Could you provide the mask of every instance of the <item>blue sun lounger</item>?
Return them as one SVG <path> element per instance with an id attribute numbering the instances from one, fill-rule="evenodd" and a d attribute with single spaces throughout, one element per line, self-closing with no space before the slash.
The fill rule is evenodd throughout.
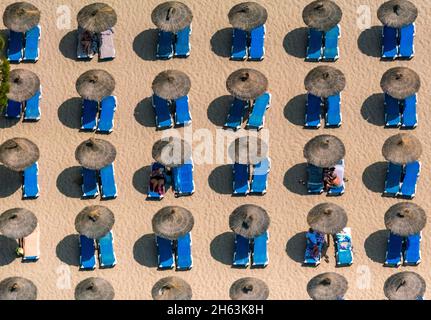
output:
<path id="1" fill-rule="evenodd" d="M 308 93 L 307 96 L 306 108 L 305 115 L 305 125 L 303 125 L 307 128 L 319 128 L 321 124 L 320 121 L 320 116 L 321 112 L 322 102 L 321 98 Z"/>
<path id="2" fill-rule="evenodd" d="M 250 37 L 249 58 L 250 60 L 259 61 L 263 60 L 265 53 L 264 41 L 265 37 L 265 25 L 262 25 L 250 31 Z"/>
<path id="3" fill-rule="evenodd" d="M 81 130 L 86 131 L 92 131 L 96 129 L 97 123 L 98 103 L 99 102 L 85 99 L 83 101 L 82 111 L 81 122 Z"/>
<path id="4" fill-rule="evenodd" d="M 271 94 L 269 93 L 264 93 L 264 94 L 258 97 L 254 102 L 251 113 L 250 113 L 247 124 L 247 128 L 252 129 L 260 130 L 264 126 L 265 120 L 265 113 L 268 108 L 269 108 L 271 100 Z"/>
<path id="5" fill-rule="evenodd" d="M 159 59 L 168 59 L 172 58 L 174 49 L 173 48 L 173 35 L 171 32 L 167 32 L 160 30 L 158 34 L 158 38 L 157 49 L 156 57 Z"/>
<path id="6" fill-rule="evenodd" d="M 325 61 L 336 61 L 339 57 L 339 53 L 338 40 L 340 36 L 340 27 L 341 26 L 337 25 L 331 29 L 326 32 L 325 33 L 324 47 L 323 54 L 323 58 L 321 58 Z"/>
<path id="7" fill-rule="evenodd" d="M 242 123 L 245 112 L 248 106 L 248 103 L 249 102 L 235 98 L 231 105 L 229 111 L 226 122 L 224 125 L 224 128 L 229 128 L 234 130 L 238 130 L 240 127 Z"/>
<path id="8" fill-rule="evenodd" d="M 388 127 L 396 127 L 400 126 L 401 122 L 400 107 L 399 101 L 396 99 L 385 93 L 384 103 L 385 113 L 385 126 Z"/>
<path id="9" fill-rule="evenodd" d="M 194 193 L 195 189 L 193 175 L 193 162 L 191 161 L 187 162 L 180 166 L 172 168 L 173 187 L 175 194 L 177 197 L 181 196 L 190 195 Z"/>
<path id="10" fill-rule="evenodd" d="M 245 60 L 247 56 L 247 32 L 243 30 L 234 28 L 232 34 L 232 39 L 231 56 L 231 60 Z"/>
<path id="11" fill-rule="evenodd" d="M 401 28 L 400 31 L 400 39 L 399 52 L 398 56 L 402 58 L 411 59 L 414 55 L 414 41 L 415 27 L 414 23 L 408 25 Z"/>
<path id="12" fill-rule="evenodd" d="M 182 126 L 190 124 L 192 120 L 189 108 L 189 100 L 188 96 L 184 96 L 175 100 L 175 124 L 178 126 Z"/>
<path id="13" fill-rule="evenodd" d="M 116 262 L 116 257 L 114 249 L 114 240 L 113 233 L 114 232 L 110 231 L 108 233 L 101 238 L 97 240 L 99 252 L 99 263 L 101 268 L 111 268 L 115 266 L 117 261 Z"/>
<path id="14" fill-rule="evenodd" d="M 336 94 L 338 95 L 329 96 L 327 99 L 326 104 L 327 108 L 326 117 L 326 126 L 329 127 L 338 127 L 340 126 L 342 122 L 341 107 L 341 94 Z"/>
<path id="15" fill-rule="evenodd" d="M 172 119 L 170 112 L 169 105 L 169 101 L 166 100 L 154 94 L 153 93 L 152 99 L 152 103 L 155 111 L 155 115 L 156 125 L 158 129 L 163 129 L 172 127 L 173 124 Z"/>
<path id="16" fill-rule="evenodd" d="M 398 53 L 397 31 L 397 30 L 398 29 L 387 26 L 383 26 L 382 35 L 383 39 L 382 50 L 382 59 L 394 59 L 397 57 Z"/>
<path id="17" fill-rule="evenodd" d="M 384 265 L 388 267 L 397 267 L 401 265 L 402 253 L 403 242 L 403 238 L 399 236 L 392 233 L 390 233 L 390 234 L 387 245 L 386 257 L 385 260 Z"/>
<path id="18" fill-rule="evenodd" d="M 307 232 L 306 235 L 306 245 L 303 264 L 309 266 L 317 266 L 321 263 L 321 258 L 324 242 L 325 244 L 324 235 L 316 232 Z M 318 250 L 316 255 L 314 249 L 317 245 Z"/>
<path id="19" fill-rule="evenodd" d="M 36 62 L 39 58 L 39 42 L 41 33 L 41 29 L 39 25 L 38 25 L 28 30 L 25 34 L 25 40 L 24 57 L 24 61 L 31 61 Z"/>
<path id="20" fill-rule="evenodd" d="M 175 262 L 173 250 L 173 242 L 170 240 L 156 236 L 157 251 L 158 259 L 158 268 L 161 269 L 172 269 L 174 266 Z"/>
<path id="21" fill-rule="evenodd" d="M 241 267 L 245 268 L 249 265 L 250 261 L 250 243 L 249 239 L 242 237 L 241 235 L 235 234 L 235 243 L 234 247 L 233 264 L 231 264 L 235 267 Z"/>
<path id="22" fill-rule="evenodd" d="M 248 164 L 244 164 L 234 163 L 232 167 L 233 169 L 233 195 L 247 195 L 249 192 L 250 188 L 249 179 L 250 171 L 249 166 Z"/>
<path id="23" fill-rule="evenodd" d="M 36 121 L 40 120 L 41 113 L 40 108 L 40 101 L 42 94 L 41 95 L 41 90 L 37 91 L 35 95 L 28 100 L 27 100 L 25 104 L 24 119 L 26 121 Z"/>
<path id="24" fill-rule="evenodd" d="M 183 29 L 177 32 L 176 36 L 175 51 L 174 56 L 176 57 L 180 57 L 185 58 L 189 56 L 191 48 L 190 41 L 191 30 L 191 26 L 188 26 Z"/>
<path id="25" fill-rule="evenodd" d="M 317 61 L 321 60 L 322 52 L 323 32 L 309 27 L 308 32 L 308 43 L 306 55 L 306 60 L 309 61 Z"/>
<path id="26" fill-rule="evenodd" d="M 394 197 L 397 196 L 400 191 L 401 183 L 402 170 L 403 170 L 402 166 L 400 165 L 389 162 L 387 171 L 386 176 L 384 194 L 386 196 L 390 196 Z"/>
<path id="27" fill-rule="evenodd" d="M 260 194 L 265 194 L 267 190 L 268 179 L 268 175 L 270 170 L 270 165 L 271 163 L 269 158 L 266 158 L 257 164 L 253 165 L 253 171 L 250 190 L 251 193 Z"/>
<path id="28" fill-rule="evenodd" d="M 192 243 L 191 235 L 192 234 L 188 233 L 186 235 L 177 239 L 177 245 L 176 266 L 177 270 L 189 270 L 191 269 L 193 264 L 192 257 L 191 247 Z"/>
<path id="29" fill-rule="evenodd" d="M 19 119 L 21 116 L 22 108 L 22 104 L 19 102 L 12 100 L 8 99 L 8 102 L 5 111 L 5 117 L 11 119 Z"/>
<path id="30" fill-rule="evenodd" d="M 116 109 L 117 101 L 116 96 L 106 96 L 101 102 L 101 107 L 100 116 L 97 125 L 97 131 L 103 133 L 108 133 L 112 132 L 114 124 L 114 116 Z"/>
<path id="31" fill-rule="evenodd" d="M 82 182 L 83 180 L 82 187 L 82 197 L 85 198 L 93 198 L 97 197 L 99 193 L 99 189 L 97 181 L 97 171 L 89 169 L 83 167 L 81 168 Z"/>
<path id="32" fill-rule="evenodd" d="M 112 199 L 117 197 L 117 187 L 115 181 L 115 177 L 114 166 L 112 163 L 107 166 L 101 169 L 100 171 L 101 187 L 101 191 L 102 199 Z"/>
<path id="33" fill-rule="evenodd" d="M 151 188 L 151 183 L 149 180 L 148 187 L 147 195 L 148 199 L 161 200 L 164 196 L 164 194 L 162 194 L 156 191 L 152 191 Z M 152 172 L 160 168 L 164 170 L 162 171 L 166 172 L 166 167 L 161 164 L 157 162 L 153 162 L 151 168 L 151 172 Z M 164 172 L 165 181 L 165 187 L 167 190 L 167 178 L 165 173 Z M 151 181 L 151 176 L 150 179 Z"/>
<path id="34" fill-rule="evenodd" d="M 252 261 L 252 266 L 255 267 L 265 267 L 268 265 L 269 259 L 268 254 L 267 245 L 269 238 L 269 234 L 267 230 L 266 232 L 259 236 L 254 238 L 253 245 Z"/>
<path id="35" fill-rule="evenodd" d="M 80 252 L 80 269 L 83 270 L 94 270 L 96 266 L 96 249 L 95 245 L 94 240 L 82 235 L 79 236 Z"/>
<path id="36" fill-rule="evenodd" d="M 26 199 L 34 199 L 39 197 L 38 171 L 38 163 L 36 162 L 30 166 L 25 169 L 23 175 L 23 198 Z"/>
<path id="37" fill-rule="evenodd" d="M 412 199 L 415 195 L 417 186 L 417 182 L 419 177 L 421 165 L 419 161 L 414 161 L 416 162 L 409 163 L 405 165 L 405 169 L 404 176 L 400 191 L 398 195 L 404 198 Z"/>
<path id="38" fill-rule="evenodd" d="M 350 266 L 353 262 L 352 241 L 351 233 L 351 229 L 346 227 L 339 233 L 334 236 L 334 240 L 336 248 L 336 263 L 338 267 L 346 266 Z"/>
<path id="39" fill-rule="evenodd" d="M 411 235 L 406 238 L 406 247 L 404 253 L 404 264 L 407 265 L 418 265 L 421 261 L 421 252 L 420 247 L 421 239 L 421 235 L 422 234 L 418 233 L 417 234 Z"/>
<path id="40" fill-rule="evenodd" d="M 311 164 L 308 164 L 307 169 L 307 189 L 309 194 L 320 194 L 322 193 L 324 188 L 323 177 L 323 168 L 320 168 L 315 166 Z"/>
<path id="41" fill-rule="evenodd" d="M 345 167 L 344 161 L 342 158 L 335 166 L 335 172 L 341 181 L 341 186 L 336 187 L 334 186 L 329 188 L 328 193 L 327 191 L 328 196 L 337 196 L 342 195 L 345 191 L 344 175 L 344 171 Z"/>
<path id="42" fill-rule="evenodd" d="M 417 102 L 417 97 L 415 93 L 413 96 L 407 97 L 404 101 L 404 107 L 402 113 L 402 127 L 405 128 L 415 128 L 417 125 L 417 114 L 416 110 Z"/>
<path id="43" fill-rule="evenodd" d="M 24 34 L 22 33 L 9 30 L 8 47 L 7 53 L 8 57 L 8 60 L 13 63 L 18 63 L 22 61 L 23 57 L 23 42 Z"/>

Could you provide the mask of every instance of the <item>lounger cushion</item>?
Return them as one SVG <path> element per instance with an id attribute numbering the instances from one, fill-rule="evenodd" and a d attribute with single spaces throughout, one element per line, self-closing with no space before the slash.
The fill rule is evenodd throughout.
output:
<path id="1" fill-rule="evenodd" d="M 36 198 L 39 197 L 38 171 L 38 164 L 36 161 L 35 163 L 25 169 L 23 175 L 23 198 L 26 199 Z"/>
<path id="2" fill-rule="evenodd" d="M 245 195 L 249 193 L 250 186 L 249 183 L 249 166 L 248 164 L 244 164 L 234 163 L 233 166 L 233 194 L 236 195 Z"/>
<path id="3" fill-rule="evenodd" d="M 116 109 L 117 101 L 116 96 L 109 96 L 102 99 L 101 103 L 101 107 L 100 116 L 97 125 L 97 131 L 99 132 L 108 133 L 112 132 L 114 124 L 114 116 Z"/>
<path id="4" fill-rule="evenodd" d="M 421 235 L 422 234 L 418 233 L 417 234 L 411 235 L 406 238 L 406 246 L 404 254 L 404 264 L 407 265 L 417 265 L 420 263 L 421 259 L 421 251 L 420 247 L 421 239 Z"/>
<path id="5" fill-rule="evenodd" d="M 323 53 L 323 60 L 328 61 L 336 61 L 339 57 L 339 52 L 338 41 L 340 34 L 340 27 L 341 26 L 337 25 L 331 29 L 325 32 L 324 48 Z"/>
<path id="6" fill-rule="evenodd" d="M 25 108 L 24 116 L 24 120 L 29 121 L 36 121 L 40 120 L 41 113 L 40 108 L 41 90 L 38 90 L 33 97 L 26 101 Z"/>
<path id="7" fill-rule="evenodd" d="M 101 267 L 103 268 L 107 268 L 114 267 L 116 264 L 116 258 L 114 248 L 114 243 L 113 232 L 109 231 L 106 235 L 101 238 L 97 240 L 99 251 L 99 262 Z"/>
<path id="8" fill-rule="evenodd" d="M 10 30 L 9 29 L 8 47 L 7 56 L 8 54 L 8 59 L 10 62 L 19 63 L 23 58 L 23 52 L 24 42 L 23 44 L 24 35 L 23 33 L 17 32 Z"/>
<path id="9" fill-rule="evenodd" d="M 401 264 L 402 254 L 403 238 L 399 236 L 392 233 L 390 233 L 388 241 L 387 248 L 385 263 L 385 266 L 393 267 L 397 267 Z"/>
<path id="10" fill-rule="evenodd" d="M 384 102 L 385 108 L 385 126 L 388 127 L 398 127 L 401 123 L 400 109 L 400 105 L 398 100 L 385 93 L 385 98 Z"/>
<path id="11" fill-rule="evenodd" d="M 26 61 L 32 61 L 36 62 L 39 58 L 39 41 L 41 33 L 41 29 L 39 25 L 38 25 L 28 30 L 25 34 L 25 38 L 24 59 Z"/>
<path id="12" fill-rule="evenodd" d="M 399 55 L 397 56 L 404 58 L 411 59 L 414 55 L 414 41 L 415 27 L 414 23 L 412 23 L 408 25 L 400 28 L 399 32 L 400 36 Z"/>
<path id="13" fill-rule="evenodd" d="M 401 165 L 395 164 L 389 162 L 387 171 L 386 175 L 385 186 L 384 195 L 391 196 L 395 196 L 399 194 L 400 188 L 401 179 L 402 171 L 403 169 Z"/>
<path id="14" fill-rule="evenodd" d="M 234 28 L 233 30 L 232 37 L 231 58 L 233 60 L 245 60 L 247 56 L 247 32 L 243 30 Z"/>
<path id="15" fill-rule="evenodd" d="M 308 164 L 307 169 L 307 187 L 308 193 L 313 194 L 318 194 L 322 193 L 324 188 L 323 177 L 323 168 L 320 168 L 315 166 L 311 164 Z"/>
<path id="16" fill-rule="evenodd" d="M 156 54 L 158 59 L 170 59 L 173 55 L 174 50 L 173 47 L 173 35 L 171 32 L 167 32 L 160 30 L 158 35 L 158 39 L 157 52 Z"/>
<path id="17" fill-rule="evenodd" d="M 265 52 L 264 42 L 265 36 L 265 25 L 262 25 L 251 30 L 250 33 L 250 42 L 249 55 L 249 59 L 252 60 L 258 61 L 263 60 Z"/>
<path id="18" fill-rule="evenodd" d="M 99 102 L 85 99 L 83 101 L 82 111 L 81 122 L 81 130 L 90 131 L 92 131 L 96 129 L 97 123 L 98 103 Z"/>
<path id="19" fill-rule="evenodd" d="M 176 36 L 175 49 L 174 47 L 175 53 L 173 54 L 177 57 L 188 57 L 190 54 L 191 47 L 190 42 L 191 26 L 188 26 L 183 29 L 177 32 Z"/>
<path id="20" fill-rule="evenodd" d="M 417 125 L 417 113 L 416 109 L 417 103 L 417 98 L 416 94 L 413 95 L 404 99 L 403 104 L 404 107 L 402 113 L 402 127 L 405 128 L 415 128 Z"/>
<path id="21" fill-rule="evenodd" d="M 400 196 L 411 199 L 415 196 L 417 185 L 418 177 L 419 179 L 420 169 L 421 165 L 419 161 L 414 161 L 416 162 L 409 163 L 405 165 L 405 172 L 401 187 L 399 194 Z"/>
<path id="22" fill-rule="evenodd" d="M 398 43 L 397 39 L 398 33 L 397 29 L 388 26 L 384 26 L 383 29 L 382 33 L 383 37 L 382 54 L 382 58 L 387 59 L 394 59 L 397 57 L 398 53 Z"/>
<path id="23" fill-rule="evenodd" d="M 262 160 L 262 161 L 255 165 L 253 165 L 253 169 L 252 180 L 250 190 L 250 192 L 255 193 L 262 194 L 266 193 L 267 189 L 268 178 L 268 174 L 270 170 L 270 158 L 266 158 Z"/>
<path id="24" fill-rule="evenodd" d="M 166 100 L 154 94 L 153 94 L 152 98 L 152 102 L 155 112 L 156 126 L 160 129 L 168 128 L 172 127 L 173 124 L 172 119 L 169 108 L 169 101 Z"/>
<path id="25" fill-rule="evenodd" d="M 85 270 L 90 270 L 95 269 L 96 263 L 96 258 L 95 253 L 96 249 L 95 244 L 93 239 L 88 238 L 84 235 L 80 235 L 79 237 L 80 247 L 80 269 Z"/>
<path id="26" fill-rule="evenodd" d="M 7 118 L 14 119 L 18 119 L 21 117 L 22 109 L 22 104 L 13 100 L 8 99 L 8 102 L 5 111 L 5 117 Z"/>
<path id="27" fill-rule="evenodd" d="M 232 129 L 235 130 L 239 129 L 242 123 L 244 115 L 248 105 L 248 102 L 235 98 L 234 99 L 234 100 L 230 107 L 226 122 L 224 126 L 226 128 Z"/>
<path id="28" fill-rule="evenodd" d="M 246 267 L 249 265 L 250 261 L 250 243 L 249 239 L 242 237 L 241 235 L 235 234 L 234 256 L 233 257 L 233 266 L 238 267 Z"/>
<path id="29" fill-rule="evenodd" d="M 253 243 L 253 252 L 252 256 L 253 260 L 252 266 L 257 267 L 264 267 L 268 265 L 269 260 L 268 256 L 267 243 L 269 239 L 269 234 L 267 230 L 266 232 L 259 236 L 254 238 Z"/>
<path id="30" fill-rule="evenodd" d="M 327 111 L 326 114 L 326 126 L 329 127 L 338 127 L 340 126 L 342 121 L 341 110 L 341 94 L 336 94 L 338 95 L 329 96 L 326 100 Z"/>
<path id="31" fill-rule="evenodd" d="M 184 236 L 177 239 L 177 245 L 176 266 L 178 270 L 188 270 L 192 268 L 192 263 L 193 265 L 192 259 L 191 246 L 192 242 L 190 233 L 188 233 Z"/>
<path id="32" fill-rule="evenodd" d="M 111 162 L 111 164 L 101 169 L 100 170 L 101 190 L 102 198 L 105 199 L 109 199 L 116 198 L 117 196 L 117 187 L 115 181 L 115 177 L 114 166 Z"/>
<path id="33" fill-rule="evenodd" d="M 188 96 L 184 96 L 175 100 L 175 121 L 176 125 L 186 125 L 190 124 L 192 120 L 189 108 L 189 100 Z"/>
<path id="34" fill-rule="evenodd" d="M 323 32 L 309 27 L 308 32 L 308 43 L 306 56 L 306 60 L 311 61 L 318 61 L 320 60 L 322 55 L 323 39 Z"/>
<path id="35" fill-rule="evenodd" d="M 307 96 L 306 108 L 305 115 L 305 127 L 312 128 L 319 128 L 321 124 L 320 123 L 320 118 L 321 112 L 322 102 L 321 98 L 308 93 Z"/>
<path id="36" fill-rule="evenodd" d="M 97 171 L 89 169 L 82 167 L 81 172 L 83 180 L 82 189 L 83 194 L 83 198 L 95 198 L 99 193 L 99 189 L 97 181 Z"/>
<path id="37" fill-rule="evenodd" d="M 173 268 L 175 263 L 174 258 L 173 248 L 173 244 L 171 240 L 166 239 L 156 236 L 156 240 L 158 256 L 158 268 L 161 269 L 169 269 Z"/>
<path id="38" fill-rule="evenodd" d="M 254 102 L 248 119 L 247 126 L 247 128 L 260 130 L 264 125 L 265 117 L 265 113 L 268 108 L 269 108 L 271 99 L 271 94 L 267 92 L 257 98 Z"/>

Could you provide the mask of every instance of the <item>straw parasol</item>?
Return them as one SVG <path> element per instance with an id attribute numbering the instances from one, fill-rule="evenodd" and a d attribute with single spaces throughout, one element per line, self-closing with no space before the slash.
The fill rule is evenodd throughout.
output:
<path id="1" fill-rule="evenodd" d="M 406 67 L 395 67 L 386 71 L 383 75 L 381 80 L 380 85 L 383 91 L 391 96 L 396 99 L 402 100 L 414 94 L 419 91 L 421 83 L 419 76 L 416 72 Z"/>
<path id="2" fill-rule="evenodd" d="M 229 292 L 230 298 L 233 300 L 267 300 L 269 295 L 269 289 L 266 283 L 259 279 L 251 277 L 245 277 L 235 281 L 231 286 Z"/>
<path id="3" fill-rule="evenodd" d="M 307 218 L 307 222 L 313 230 L 326 234 L 335 234 L 339 232 L 346 227 L 348 218 L 346 213 L 344 209 L 337 205 L 333 203 L 321 203 L 311 209 L 308 214 Z"/>
<path id="4" fill-rule="evenodd" d="M 16 137 L 6 141 L 0 145 L 0 162 L 5 166 L 10 169 L 14 171 L 20 172 L 37 161 L 40 155 L 38 147 L 31 141 L 25 138 L 20 138 Z"/>
<path id="5" fill-rule="evenodd" d="M 341 20 L 342 16 L 342 11 L 338 5 L 332 1 L 326 0 L 318 0 L 310 3 L 303 9 L 302 16 L 304 22 L 308 27 L 316 29 L 322 31 L 327 31 L 338 24 Z"/>
<path id="6" fill-rule="evenodd" d="M 250 204 L 246 204 L 238 207 L 230 214 L 229 219 L 229 226 L 233 232 L 242 236 L 250 239 L 260 235 L 267 231 L 270 223 L 270 219 L 268 214 L 266 210 L 256 205 Z"/>
<path id="7" fill-rule="evenodd" d="M 114 9 L 108 5 L 104 3 L 93 3 L 82 8 L 79 12 L 77 16 L 78 25 L 82 28 L 91 32 L 99 33 L 107 30 L 111 28 L 116 24 L 117 20 L 117 15 Z"/>
<path id="8" fill-rule="evenodd" d="M 318 167 L 324 168 L 328 167 L 332 167 L 336 165 L 339 161 L 343 159 L 345 155 L 345 148 L 343 142 L 338 138 L 332 135 L 318 135 L 307 142 L 307 144 L 305 145 L 303 153 L 308 162 Z"/>
<path id="9" fill-rule="evenodd" d="M 384 3 L 380 6 L 377 12 L 378 19 L 385 25 L 391 27 L 396 28 L 400 28 L 409 24 L 413 23 L 416 19 L 418 15 L 418 10 L 412 2 L 404 0 L 392 0 Z"/>
<path id="10" fill-rule="evenodd" d="M 389 209 L 385 214 L 384 221 L 385 219 L 385 225 L 387 229 L 391 230 L 391 232 L 403 237 L 419 233 L 425 226 L 427 221 L 427 217 L 425 211 L 418 205 L 414 203 L 406 202 L 402 202 L 396 204 L 389 208 Z"/>
<path id="11" fill-rule="evenodd" d="M 94 170 L 99 170 L 104 167 L 110 164 L 115 161 L 116 155 L 116 150 L 114 146 L 109 142 L 105 140 L 93 138 L 91 138 L 81 143 L 76 149 L 75 152 L 75 158 L 83 167 Z"/>
<path id="12" fill-rule="evenodd" d="M 189 143 L 182 139 L 173 137 L 161 139 L 155 142 L 152 148 L 152 156 L 154 160 L 166 166 L 170 167 L 174 167 L 179 166 L 190 160 L 192 157 L 192 151 L 191 147 Z"/>
<path id="13" fill-rule="evenodd" d="M 19 277 L 10 277 L 5 279 L 0 282 L 0 300 L 36 300 L 37 296 L 37 288 L 32 281 L 25 278 Z"/>
<path id="14" fill-rule="evenodd" d="M 23 102 L 29 99 L 34 96 L 37 91 L 40 90 L 40 80 L 38 76 L 34 72 L 24 69 L 15 69 L 10 72 L 9 79 L 9 91 L 7 94 L 7 98 L 18 102 Z"/>
<path id="15" fill-rule="evenodd" d="M 164 31 L 171 32 L 177 32 L 183 29 L 191 24 L 193 18 L 193 14 L 188 6 L 181 2 L 175 1 L 169 1 L 160 4 L 152 11 L 151 18 L 152 22 L 160 29 Z"/>
<path id="16" fill-rule="evenodd" d="M 158 211 L 152 218 L 152 227 L 155 234 L 163 238 L 171 240 L 175 240 L 185 235 L 191 231 L 194 225 L 194 218 L 191 212 L 183 207 L 177 206 L 166 206 Z"/>
<path id="17" fill-rule="evenodd" d="M 189 77 L 183 72 L 176 70 L 167 70 L 158 74 L 155 78 L 152 83 L 152 89 L 155 94 L 160 97 L 167 100 L 173 100 L 185 96 L 189 93 L 191 86 L 191 82 Z"/>
<path id="18" fill-rule="evenodd" d="M 41 14 L 38 8 L 31 4 L 26 2 L 16 2 L 6 7 L 3 16 L 3 22 L 6 27 L 11 30 L 17 32 L 25 32 L 35 26 L 39 23 Z"/>
<path id="19" fill-rule="evenodd" d="M 161 279 L 155 283 L 152 289 L 151 293 L 154 300 L 191 300 L 192 296 L 192 290 L 189 284 L 184 280 L 178 277 L 174 276 L 169 276 L 171 277 L 166 277 Z"/>
<path id="20" fill-rule="evenodd" d="M 75 228 L 78 233 L 92 239 L 98 239 L 102 237 L 108 233 L 112 228 L 115 222 L 115 218 L 113 212 L 105 206 L 98 205 L 86 206 L 76 217 L 75 220 Z"/>
<path id="21" fill-rule="evenodd" d="M 327 66 L 320 66 L 316 67 L 309 72 L 305 78 L 304 82 L 305 88 L 308 92 L 316 96 L 326 98 L 330 96 L 335 95 L 339 93 L 344 89 L 346 84 L 346 80 L 344 74 L 339 70 L 333 67 Z"/>
<path id="22" fill-rule="evenodd" d="M 413 162 L 418 160 L 422 153 L 422 145 L 419 139 L 411 134 L 407 133 L 402 133 L 391 136 L 387 139 L 384 144 L 382 148 L 382 153 L 385 159 L 390 162 L 397 164 L 405 164 Z"/>
<path id="23" fill-rule="evenodd" d="M 76 84 L 76 89 L 79 94 L 82 98 L 90 100 L 99 101 L 105 97 L 111 95 L 115 88 L 115 81 L 112 75 L 105 71 L 101 70 L 94 69 L 85 72 L 77 79 Z"/>
<path id="24" fill-rule="evenodd" d="M 230 145 L 228 151 L 230 157 L 235 163 L 246 164 L 256 164 L 260 162 L 268 156 L 268 145 L 260 138 L 256 136 L 245 136 L 235 139 Z"/>
<path id="25" fill-rule="evenodd" d="M 227 79 L 226 83 L 226 87 L 230 94 L 234 96 L 239 99 L 247 101 L 255 99 L 261 95 L 267 90 L 268 86 L 268 81 L 264 74 L 254 69 L 247 68 L 243 68 L 233 72 Z"/>
<path id="26" fill-rule="evenodd" d="M 339 274 L 332 272 L 326 272 L 318 275 L 314 277 L 308 282 L 307 287 L 307 291 L 310 297 L 314 300 L 338 300 L 343 299 L 347 291 L 348 287 L 348 283 L 345 277 Z"/>
<path id="27" fill-rule="evenodd" d="M 115 294 L 114 289 L 110 283 L 106 280 L 102 278 L 98 277 L 89 277 L 78 284 L 75 289 L 75 300 L 113 300 Z"/>
<path id="28" fill-rule="evenodd" d="M 386 297 L 390 300 L 417 300 L 423 298 L 426 290 L 426 283 L 424 279 L 418 274 L 414 272 L 404 271 L 395 274 L 391 276 L 385 281 L 384 288 L 384 292 Z"/>
<path id="29" fill-rule="evenodd" d="M 255 28 L 265 24 L 268 16 L 267 10 L 259 4 L 255 2 L 245 2 L 236 5 L 232 7 L 228 14 L 229 21 L 231 25 L 235 28 L 241 29 L 247 31 L 249 31 Z"/>
<path id="30" fill-rule="evenodd" d="M 4 212 L 0 215 L 0 233 L 9 238 L 14 239 L 20 239 L 25 237 L 29 235 L 34 231 L 37 226 L 38 220 L 34 213 L 26 209 L 22 208 L 14 208 L 8 210 Z"/>

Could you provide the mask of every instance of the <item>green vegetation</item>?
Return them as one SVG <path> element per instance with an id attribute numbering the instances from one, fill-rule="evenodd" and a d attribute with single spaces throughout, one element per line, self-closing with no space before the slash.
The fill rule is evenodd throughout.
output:
<path id="1" fill-rule="evenodd" d="M 10 69 L 10 65 L 6 58 L 5 57 L 4 53 L 6 45 L 6 40 L 4 36 L 0 34 L 0 112 L 2 112 L 5 107 L 7 103 L 7 94 L 9 91 L 9 81 L 8 83 Z"/>

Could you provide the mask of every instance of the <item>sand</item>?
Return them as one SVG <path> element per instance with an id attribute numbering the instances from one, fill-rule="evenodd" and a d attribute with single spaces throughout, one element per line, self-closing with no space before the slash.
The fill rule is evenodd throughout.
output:
<path id="1" fill-rule="evenodd" d="M 74 62 L 76 17 L 80 8 L 91 1 L 32 0 L 42 12 L 41 59 L 35 64 L 22 64 L 11 68 L 24 68 L 37 72 L 43 85 L 42 118 L 38 123 L 23 124 L 0 120 L 0 141 L 17 136 L 31 138 L 40 148 L 40 199 L 22 202 L 19 177 L 0 167 L 0 187 L 1 211 L 14 207 L 26 207 L 37 214 L 41 231 L 41 258 L 37 263 L 24 264 L 13 257 L 14 244 L 0 235 L 0 278 L 18 275 L 32 279 L 39 289 L 39 299 L 73 299 L 75 285 L 88 276 L 100 276 L 110 281 L 115 289 L 117 299 L 149 299 L 152 286 L 160 278 L 176 274 L 191 283 L 194 299 L 227 299 L 231 283 L 242 276 L 255 276 L 265 281 L 270 289 L 270 299 L 307 299 L 306 286 L 309 279 L 322 272 L 337 271 L 350 281 L 346 299 L 384 299 L 383 284 L 387 277 L 401 270 L 415 270 L 430 283 L 431 273 L 426 269 L 431 261 L 427 227 L 424 231 L 422 246 L 423 260 L 419 267 L 402 267 L 398 270 L 383 267 L 386 235 L 383 217 L 386 210 L 400 200 L 381 197 L 385 167 L 380 150 L 385 139 L 400 130 L 383 128 L 382 96 L 379 82 L 384 71 L 393 66 L 407 66 L 418 72 L 422 81 L 418 108 L 419 126 L 412 132 L 423 142 L 422 171 L 415 201 L 428 212 L 430 208 L 427 193 L 431 183 L 427 165 L 431 162 L 431 152 L 426 143 L 431 137 L 427 124 L 429 93 L 427 30 L 430 24 L 425 21 L 431 10 L 424 0 L 415 1 L 419 11 L 415 44 L 416 56 L 412 61 L 379 62 L 379 22 L 376 16 L 379 0 L 337 0 L 343 11 L 340 59 L 334 65 L 346 74 L 347 84 L 342 96 L 343 124 L 341 128 L 312 131 L 302 129 L 304 109 L 304 77 L 316 64 L 303 62 L 306 29 L 301 17 L 302 9 L 309 0 L 285 1 L 260 1 L 268 11 L 265 61 L 256 63 L 228 61 L 230 28 L 226 14 L 237 1 L 186 0 L 194 14 L 191 56 L 186 60 L 153 61 L 155 33 L 150 17 L 151 11 L 160 1 L 152 0 L 106 1 L 118 12 L 118 22 L 115 26 L 117 57 L 113 62 Z M 205 128 L 214 133 L 224 121 L 228 100 L 225 81 L 229 74 L 240 67 L 254 67 L 268 76 L 272 102 L 266 118 L 266 126 L 270 131 L 270 156 L 273 162 L 266 196 L 231 197 L 230 167 L 226 164 L 198 164 L 195 169 L 196 192 L 193 196 L 176 199 L 170 191 L 162 202 L 145 202 L 145 195 L 152 143 L 162 136 L 162 132 L 155 130 L 150 102 L 152 79 L 162 70 L 174 68 L 184 71 L 191 77 L 192 87 L 190 94 L 194 130 Z M 102 68 L 114 75 L 117 85 L 115 91 L 118 101 L 114 132 L 105 138 L 117 146 L 116 175 L 119 192 L 117 199 L 104 202 L 80 199 L 79 168 L 74 156 L 76 145 L 95 134 L 79 132 L 80 114 L 80 100 L 75 88 L 75 81 L 81 73 L 92 68 Z M 332 201 L 346 208 L 353 234 L 354 264 L 349 268 L 336 269 L 332 246 L 329 252 L 330 261 L 314 269 L 301 266 L 305 239 L 303 232 L 307 230 L 306 215 L 313 206 L 324 201 Z M 196 218 L 193 233 L 193 269 L 187 272 L 157 271 L 151 219 L 156 210 L 168 205 L 181 205 L 191 210 Z M 296 181 L 306 176 L 302 148 L 310 138 L 323 133 L 335 134 L 346 144 L 346 194 L 336 198 L 305 195 L 305 188 Z M 118 265 L 113 269 L 78 272 L 78 243 L 74 223 L 75 216 L 84 206 L 99 203 L 108 206 L 115 214 L 115 247 Z M 270 262 L 268 268 L 239 270 L 230 268 L 233 238 L 228 226 L 228 216 L 238 205 L 252 203 L 264 207 L 271 217 L 269 251 Z M 357 10 L 360 5 L 370 5 L 372 29 L 362 31 L 356 26 Z M 57 29 L 57 8 L 66 2 L 71 14 L 70 29 Z M 13 1 L 1 0 L 0 12 Z"/>

